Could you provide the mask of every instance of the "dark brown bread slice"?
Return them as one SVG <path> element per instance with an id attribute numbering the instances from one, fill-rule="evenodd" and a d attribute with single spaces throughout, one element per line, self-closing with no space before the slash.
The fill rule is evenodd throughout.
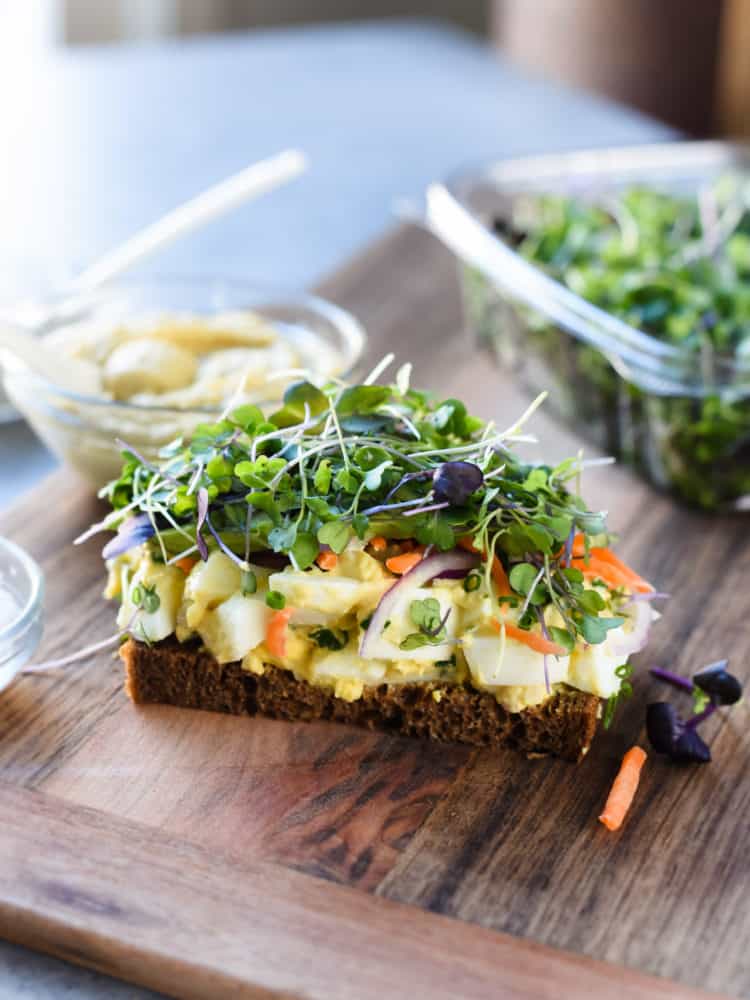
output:
<path id="1" fill-rule="evenodd" d="M 196 643 L 181 644 L 172 638 L 149 646 L 129 639 L 120 649 L 126 670 L 126 692 L 135 703 L 159 703 L 237 714 L 262 715 L 296 721 L 327 720 L 392 731 L 411 736 L 485 746 L 510 746 L 527 753 L 551 753 L 570 760 L 580 760 L 588 749 L 596 730 L 599 698 L 573 689 L 558 691 L 543 704 L 513 714 L 502 707 L 491 694 L 465 686 L 434 685 L 430 683 L 367 687 L 361 698 L 351 703 L 335 697 L 330 691 L 296 679 L 290 671 L 267 665 L 262 677 L 243 671 L 239 663 L 220 664 Z M 443 696 L 437 702 L 431 692 L 439 686 Z"/>

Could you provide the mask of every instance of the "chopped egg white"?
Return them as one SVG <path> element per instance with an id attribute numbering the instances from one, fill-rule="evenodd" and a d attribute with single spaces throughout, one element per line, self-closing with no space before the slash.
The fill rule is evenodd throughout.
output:
<path id="1" fill-rule="evenodd" d="M 197 631 L 207 646 L 220 663 L 240 660 L 264 641 L 270 619 L 274 613 L 266 604 L 264 599 L 235 593 L 212 610 L 204 613 Z"/>
<path id="2" fill-rule="evenodd" d="M 570 657 L 568 683 L 572 686 L 607 699 L 619 690 L 621 679 L 614 673 L 623 663 L 625 658 L 612 649 L 613 642 L 617 640 L 617 633 L 622 634 L 622 629 L 611 629 L 605 642 L 600 644 L 577 647 Z"/>
<path id="3" fill-rule="evenodd" d="M 393 580 L 359 580 L 323 572 L 316 569 L 302 571 L 288 569 L 269 577 L 269 588 L 283 594 L 287 604 L 296 609 L 292 620 L 297 624 L 320 625 L 330 625 L 351 613 L 361 612 L 363 617 L 372 611 L 387 588 L 392 584 Z"/>
<path id="4" fill-rule="evenodd" d="M 206 612 L 214 608 L 240 590 L 241 584 L 241 570 L 224 552 L 214 551 L 209 556 L 206 562 L 198 561 L 189 574 L 185 587 L 185 600 L 186 604 L 185 617 L 187 625 L 193 629 L 198 627 Z"/>
<path id="5" fill-rule="evenodd" d="M 545 685 L 545 656 L 514 639 L 486 631 L 464 635 L 463 650 L 473 679 L 479 687 L 500 686 Z M 550 684 L 563 683 L 568 680 L 569 657 L 547 656 L 547 669 Z"/>
<path id="6" fill-rule="evenodd" d="M 175 632 L 178 613 L 182 600 L 185 578 L 182 571 L 172 566 L 152 563 L 147 557 L 142 562 L 131 579 L 123 589 L 122 601 L 117 618 L 117 625 L 122 629 L 129 629 L 137 636 L 150 642 L 160 641 Z M 143 587 L 152 588 L 158 598 L 158 606 L 155 611 L 149 613 L 133 604 L 133 591 L 139 585 Z"/>

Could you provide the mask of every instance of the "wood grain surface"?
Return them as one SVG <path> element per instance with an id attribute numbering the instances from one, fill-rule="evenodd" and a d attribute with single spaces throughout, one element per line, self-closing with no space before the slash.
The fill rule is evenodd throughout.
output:
<path id="1" fill-rule="evenodd" d="M 663 1000 L 674 997 L 699 1000 L 708 996 L 630 971 L 614 973 L 610 966 L 490 932 L 266 863 L 229 865 L 224 857 L 161 832 L 0 782 L 0 809 L 6 820 L 0 827 L 0 934 L 26 944 L 31 939 L 46 950 L 189 1000 L 222 997 L 300 997 L 330 1000 L 380 1000 L 428 996 L 437 1000 L 484 1000 L 495 995 L 512 1000 L 574 998 L 592 1000 L 614 995 L 620 1000 Z"/>
<path id="2" fill-rule="evenodd" d="M 55 674 L 24 677 L 0 699 L 0 809 L 13 820 L 0 827 L 0 932 L 179 996 L 422 996 L 605 997 L 692 996 L 686 985 L 736 996 L 750 995 L 750 910 L 744 898 L 750 879 L 750 746 L 747 707 L 717 717 L 706 727 L 716 760 L 707 768 L 678 768 L 650 757 L 632 813 L 620 833 L 609 834 L 595 821 L 624 748 L 643 740 L 645 703 L 671 694 L 645 674 L 653 662 L 687 673 L 720 656 L 730 656 L 733 670 L 748 680 L 750 534 L 743 518 L 709 518 L 676 507 L 622 469 L 597 469 L 587 479 L 590 503 L 608 509 L 624 556 L 673 597 L 637 670 L 636 693 L 581 765 L 416 742 L 329 725 L 232 718 L 154 706 L 134 709 L 123 696 L 119 664 L 107 653 Z M 454 262 L 418 229 L 403 228 L 386 237 L 323 289 L 360 316 L 370 331 L 369 362 L 390 350 L 415 363 L 415 382 L 465 399 L 478 414 L 511 423 L 527 401 L 463 333 Z M 101 600 L 102 569 L 96 540 L 72 551 L 68 542 L 100 513 L 97 505 L 67 473 L 61 471 L 0 520 L 0 531 L 32 550 L 47 573 L 47 627 L 40 656 L 54 655 L 111 634 L 115 611 Z M 533 420 L 546 458 L 561 457 L 581 444 L 548 414 Z M 623 967 L 664 976 L 672 982 L 644 979 Z"/>

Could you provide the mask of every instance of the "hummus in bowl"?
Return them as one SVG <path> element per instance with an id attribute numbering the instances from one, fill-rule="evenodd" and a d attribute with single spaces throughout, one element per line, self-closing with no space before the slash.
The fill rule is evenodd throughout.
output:
<path id="1" fill-rule="evenodd" d="M 34 373 L 25 364 L 7 364 L 3 376 L 7 395 L 49 448 L 97 489 L 120 473 L 122 441 L 148 459 L 157 459 L 159 450 L 200 423 L 215 420 L 225 409 L 251 403 L 271 412 L 278 408 L 286 388 L 305 372 L 322 379 L 348 376 L 354 370 L 365 344 L 365 333 L 357 320 L 343 309 L 315 296 L 270 291 L 241 281 L 185 278 L 116 284 L 103 289 L 74 317 L 57 318 L 42 335 L 63 366 L 67 357 L 95 365 L 102 379 L 99 393 L 87 395 L 67 391 Z"/>

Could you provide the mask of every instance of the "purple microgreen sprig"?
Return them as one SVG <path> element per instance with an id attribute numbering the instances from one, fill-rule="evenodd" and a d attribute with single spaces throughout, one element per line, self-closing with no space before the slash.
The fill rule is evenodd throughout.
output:
<path id="1" fill-rule="evenodd" d="M 535 611 L 539 622 L 541 631 L 544 637 L 548 642 L 552 641 L 550 633 L 546 623 L 544 613 L 540 607 L 535 607 Z M 548 654 L 543 655 L 543 667 L 546 693 L 549 694 L 551 690 L 548 659 Z"/>
<path id="2" fill-rule="evenodd" d="M 484 477 L 482 471 L 476 464 L 466 461 L 446 461 L 436 469 L 433 476 L 433 496 L 436 502 L 446 502 L 455 506 L 463 506 L 473 494 L 484 485 Z"/>
<path id="3" fill-rule="evenodd" d="M 144 543 L 156 533 L 156 529 L 147 514 L 143 513 L 127 518 L 118 529 L 117 535 L 102 548 L 102 558 L 111 559 L 123 554 L 132 548 Z"/>
<path id="4" fill-rule="evenodd" d="M 711 759 L 710 749 L 698 733 L 698 727 L 715 713 L 720 707 L 734 705 L 742 698 L 742 686 L 738 679 L 727 670 L 728 661 L 724 659 L 711 664 L 694 674 L 692 680 L 663 668 L 652 668 L 650 672 L 653 676 L 694 697 L 696 704 L 703 706 L 685 721 L 673 706 L 666 702 L 656 702 L 648 705 L 646 723 L 649 740 L 655 751 L 666 755 L 676 763 L 708 763 Z"/>
<path id="5" fill-rule="evenodd" d="M 196 544 L 202 560 L 207 562 L 208 556 L 208 547 L 202 533 L 202 530 L 207 521 L 208 516 L 209 498 L 207 489 L 202 487 L 198 490 L 197 497 L 197 513 L 196 536 Z M 208 528 L 211 530 L 210 523 Z"/>
<path id="6" fill-rule="evenodd" d="M 432 470 L 406 473 L 394 487 L 390 490 L 385 499 L 385 503 L 396 495 L 407 483 L 432 480 L 432 497 L 436 503 L 442 503 L 446 505 L 463 506 L 475 492 L 484 485 L 484 473 L 474 462 L 459 460 L 441 463 Z"/>
<path id="7" fill-rule="evenodd" d="M 663 668 L 655 667 L 649 670 L 650 674 L 660 680 L 684 691 L 692 694 L 693 688 L 693 683 L 690 679 Z"/>

